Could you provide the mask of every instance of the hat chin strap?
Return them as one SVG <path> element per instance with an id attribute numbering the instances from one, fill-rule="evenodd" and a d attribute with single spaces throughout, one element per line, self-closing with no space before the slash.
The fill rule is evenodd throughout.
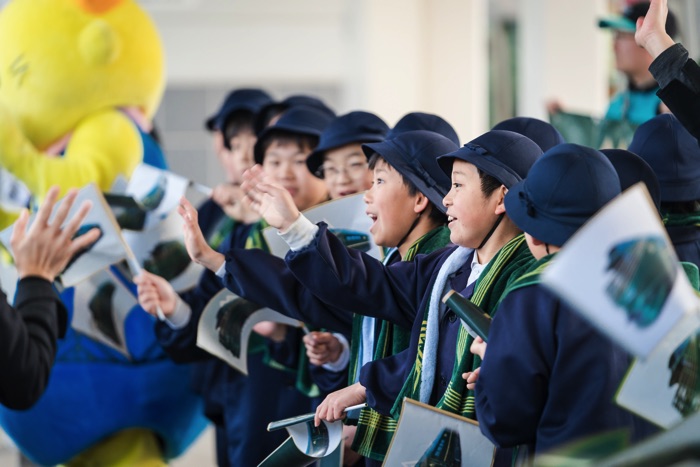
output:
<path id="1" fill-rule="evenodd" d="M 500 214 L 490 230 L 476 249 L 478 250 L 482 248 L 492 236 L 504 217 L 504 213 L 503 213 L 501 214 Z"/>
<path id="2" fill-rule="evenodd" d="M 397 250 L 402 246 L 409 236 L 417 226 L 420 219 L 422 215 L 423 211 L 421 211 L 415 219 L 410 227 L 406 233 L 396 246 Z"/>

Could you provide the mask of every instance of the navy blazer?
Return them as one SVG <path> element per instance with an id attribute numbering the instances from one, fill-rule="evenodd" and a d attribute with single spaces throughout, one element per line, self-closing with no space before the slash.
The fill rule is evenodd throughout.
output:
<path id="1" fill-rule="evenodd" d="M 495 314 L 489 334 L 489 341 L 476 386 L 476 411 L 482 433 L 500 447 L 527 445 L 539 454 L 580 438 L 619 428 L 628 428 L 634 435 L 635 417 L 631 413 L 617 406 L 614 401 L 615 394 L 631 362 L 628 354 L 594 329 L 576 313 L 541 286 L 535 285 L 515 290 L 506 296 Z"/>

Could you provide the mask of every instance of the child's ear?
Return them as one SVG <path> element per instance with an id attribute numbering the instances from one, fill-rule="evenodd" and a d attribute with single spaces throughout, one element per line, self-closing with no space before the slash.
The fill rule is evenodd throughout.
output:
<path id="1" fill-rule="evenodd" d="M 414 203 L 414 212 L 419 214 L 426 210 L 430 203 L 429 199 L 424 194 L 418 193 L 415 198 Z"/>
<path id="2" fill-rule="evenodd" d="M 505 196 L 509 190 L 503 185 L 501 185 L 496 194 L 498 203 L 495 210 L 495 214 L 498 215 L 504 214 L 506 212 L 504 202 Z"/>

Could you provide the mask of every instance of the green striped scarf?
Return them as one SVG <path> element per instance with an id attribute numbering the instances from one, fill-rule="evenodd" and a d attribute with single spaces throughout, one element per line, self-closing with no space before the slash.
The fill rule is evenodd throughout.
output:
<path id="1" fill-rule="evenodd" d="M 663 224 L 669 227 L 680 226 L 700 226 L 700 213 L 682 214 L 663 212 L 662 215 Z"/>
<path id="2" fill-rule="evenodd" d="M 522 274 L 534 260 L 522 234 L 517 236 L 504 245 L 486 267 L 476 283 L 471 301 L 492 316 L 500 299 L 512 278 Z M 466 389 L 466 381 L 461 377 L 463 373 L 476 369 L 481 362 L 479 357 L 471 354 L 469 350 L 473 339 L 461 325 L 457 335 L 456 356 L 451 379 L 445 392 L 435 407 L 475 420 L 474 393 Z M 392 410 L 392 415 L 398 419 L 404 397 L 420 401 L 420 392 L 422 360 L 427 328 L 428 308 L 426 308 L 420 333 L 416 361 Z"/>
<path id="3" fill-rule="evenodd" d="M 360 411 L 357 430 L 353 440 L 352 449 L 363 456 L 379 461 L 383 461 L 385 457 L 397 426 L 396 420 L 382 415 L 370 408 L 365 408 Z M 400 352 L 408 347 L 410 335 L 410 331 L 382 320 L 379 334 L 375 341 L 374 359 L 376 360 L 390 356 Z M 413 243 L 401 261 L 413 261 L 416 255 L 431 253 L 449 244 L 450 230 L 445 226 L 441 226 L 432 230 Z M 353 384 L 358 369 L 361 333 L 363 315 L 353 315 L 353 333 L 351 343 L 351 352 L 349 370 L 350 384 Z"/>

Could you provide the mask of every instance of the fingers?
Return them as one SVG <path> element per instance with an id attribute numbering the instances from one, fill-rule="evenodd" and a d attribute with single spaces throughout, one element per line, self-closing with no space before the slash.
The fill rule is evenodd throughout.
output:
<path id="1" fill-rule="evenodd" d="M 69 190 L 56 210 L 56 214 L 52 221 L 52 226 L 56 228 L 61 228 L 64 224 L 71 209 L 78 193 L 76 190 Z M 45 202 L 42 206 L 37 214 L 37 219 L 40 223 L 37 225 L 41 226 L 45 225 L 39 218 L 42 209 L 46 209 L 49 216 L 53 208 L 53 203 L 49 204 Z M 83 213 L 86 214 L 87 210 Z"/>
<path id="2" fill-rule="evenodd" d="M 73 240 L 70 247 L 71 256 L 81 250 L 87 248 L 99 239 L 101 232 L 99 228 L 94 228 L 89 231 Z"/>
<path id="3" fill-rule="evenodd" d="M 69 240 L 73 237 L 80 227 L 88 213 L 92 207 L 92 203 L 89 201 L 84 201 L 74 216 L 67 223 L 62 230 L 62 234 L 63 238 Z M 65 218 L 63 215 L 63 219 L 59 219 L 59 215 L 58 213 L 54 221 L 54 225 L 58 226 L 62 225 Z M 74 201 L 67 199 L 61 205 L 59 212 L 64 206 L 66 201 L 70 201 L 70 205 Z"/>
<path id="4" fill-rule="evenodd" d="M 16 221 L 10 239 L 10 244 L 15 245 L 23 239 L 26 232 L 26 229 L 29 217 L 29 212 L 26 208 L 21 211 L 19 218 Z"/>
<path id="5" fill-rule="evenodd" d="M 48 224 L 48 220 L 50 216 L 56 201 L 58 197 L 59 192 L 59 188 L 56 186 L 52 186 L 47 193 L 43 203 L 40 207 L 35 218 L 35 222 L 38 222 L 38 225 L 42 227 Z M 67 197 L 72 195 L 73 200 L 76 194 L 75 191 L 70 191 Z M 61 226 L 60 222 L 58 225 Z"/>

